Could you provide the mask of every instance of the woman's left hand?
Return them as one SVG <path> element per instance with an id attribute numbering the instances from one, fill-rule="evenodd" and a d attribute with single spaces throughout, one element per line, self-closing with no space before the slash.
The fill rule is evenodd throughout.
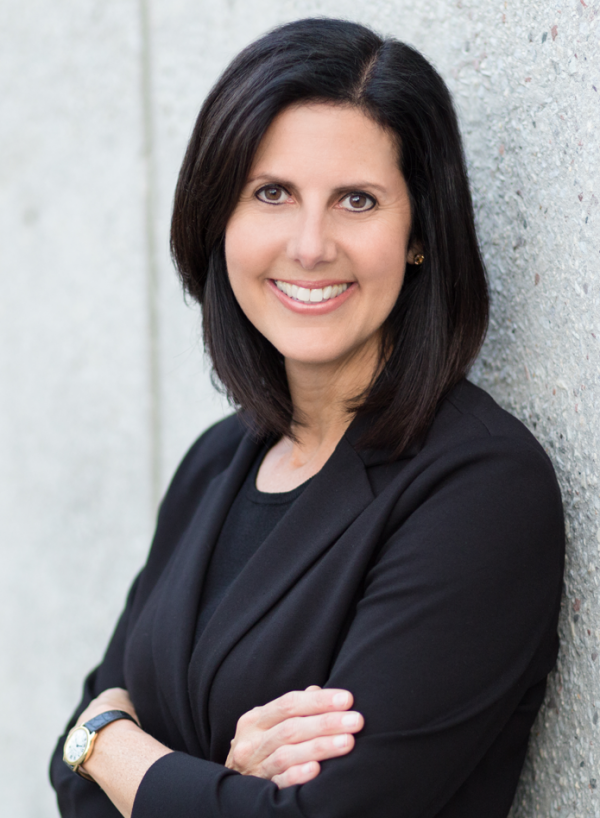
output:
<path id="1" fill-rule="evenodd" d="M 306 783 L 320 774 L 320 761 L 345 755 L 354 748 L 354 734 L 360 731 L 365 724 L 361 713 L 349 712 L 354 699 L 349 691 L 334 689 L 322 689 L 318 686 L 310 686 L 304 691 L 294 691 L 246 713 L 240 718 L 225 766 L 240 773 L 270 779 L 280 788 Z"/>
<path id="2" fill-rule="evenodd" d="M 128 691 L 122 688 L 111 688 L 104 691 L 91 701 L 87 707 L 80 715 L 77 721 L 77 727 L 102 713 L 112 710 L 122 710 L 128 713 L 139 723 L 135 709 L 131 701 Z"/>

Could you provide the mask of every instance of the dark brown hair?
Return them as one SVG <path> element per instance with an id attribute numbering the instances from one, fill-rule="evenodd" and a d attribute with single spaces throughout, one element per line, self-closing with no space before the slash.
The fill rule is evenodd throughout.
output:
<path id="1" fill-rule="evenodd" d="M 224 231 L 245 184 L 258 146 L 276 115 L 290 105 L 312 101 L 357 106 L 393 135 L 399 147 L 400 168 L 408 186 L 412 211 L 412 241 L 420 241 L 426 259 L 420 268 L 408 264 L 401 293 L 384 327 L 381 372 L 365 395 L 358 396 L 352 409 L 372 418 L 361 444 L 400 452 L 427 430 L 441 397 L 466 374 L 483 341 L 488 321 L 488 295 L 484 267 L 477 242 L 472 205 L 461 140 L 450 95 L 441 77 L 418 51 L 394 39 L 383 39 L 363 25 L 334 19 L 307 19 L 280 26 L 247 47 L 234 59 L 209 94 L 201 110 L 184 159 L 176 190 L 171 232 L 171 252 L 186 291 L 202 305 L 205 347 L 212 359 L 215 374 L 232 403 L 244 412 L 259 437 L 290 435 L 293 411 L 282 355 L 245 317 L 230 288 L 224 254 Z"/>

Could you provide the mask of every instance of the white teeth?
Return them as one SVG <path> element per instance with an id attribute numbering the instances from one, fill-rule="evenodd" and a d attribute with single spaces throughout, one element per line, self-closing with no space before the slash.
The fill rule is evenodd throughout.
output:
<path id="1" fill-rule="evenodd" d="M 349 284 L 330 285 L 324 288 L 317 288 L 313 289 L 305 288 L 287 282 L 276 280 L 275 283 L 280 290 L 293 299 L 305 303 L 317 303 L 337 297 L 348 288 Z"/>

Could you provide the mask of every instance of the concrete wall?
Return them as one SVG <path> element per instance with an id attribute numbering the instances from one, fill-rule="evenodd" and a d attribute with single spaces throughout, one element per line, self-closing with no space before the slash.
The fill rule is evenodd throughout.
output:
<path id="1" fill-rule="evenodd" d="M 0 812 L 13 818 L 48 818 L 57 814 L 44 773 L 50 749 L 77 697 L 83 675 L 99 659 L 132 576 L 143 561 L 151 533 L 156 502 L 181 454 L 194 436 L 226 410 L 211 389 L 199 349 L 197 313 L 184 306 L 167 257 L 169 210 L 176 173 L 197 109 L 214 79 L 237 50 L 273 24 L 307 15 L 350 16 L 416 45 L 437 65 L 453 90 L 462 120 L 482 240 L 493 289 L 493 325 L 473 377 L 532 428 L 554 460 L 564 493 L 570 533 L 560 659 L 534 738 L 513 818 L 587 818 L 600 815 L 599 675 L 600 605 L 598 598 L 600 555 L 598 456 L 600 329 L 600 0 L 431 0 L 427 5 L 405 0 L 193 0 L 4 0 L 0 7 L 0 390 L 0 545 L 3 560 L 0 575 L 0 689 L 4 705 L 0 736 Z"/>

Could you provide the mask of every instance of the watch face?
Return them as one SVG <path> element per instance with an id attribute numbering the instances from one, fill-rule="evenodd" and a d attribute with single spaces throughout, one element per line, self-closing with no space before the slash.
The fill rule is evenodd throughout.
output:
<path id="1" fill-rule="evenodd" d="M 75 763 L 84 755 L 88 745 L 88 734 L 86 730 L 82 728 L 78 728 L 70 737 L 66 744 L 64 754 L 66 760 L 70 763 Z"/>

